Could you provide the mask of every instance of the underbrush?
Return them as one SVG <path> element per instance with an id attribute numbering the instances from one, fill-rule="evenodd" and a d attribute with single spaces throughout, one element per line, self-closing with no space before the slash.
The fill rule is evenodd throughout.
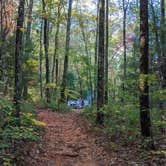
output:
<path id="1" fill-rule="evenodd" d="M 155 146 L 155 150 L 149 150 L 148 146 L 149 142 L 148 143 L 149 140 L 151 144 L 151 139 L 147 139 L 147 142 L 142 140 L 140 133 L 140 118 L 139 105 L 135 103 L 128 103 L 126 101 L 124 105 L 120 102 L 111 102 L 114 104 L 110 104 L 106 106 L 102 109 L 100 111 L 104 116 L 104 127 L 99 128 L 94 126 L 96 126 L 96 117 L 97 111 L 96 107 L 85 107 L 82 113 L 82 115 L 86 117 L 94 127 L 92 128 L 93 132 L 103 132 L 107 135 L 108 139 L 108 144 L 107 148 L 115 151 L 119 148 L 125 147 L 125 149 L 129 148 L 130 147 L 140 156 L 140 160 L 145 161 L 147 161 L 151 163 L 158 163 L 163 164 L 165 160 L 166 156 L 166 151 L 162 148 L 162 144 L 164 144 L 163 134 L 161 130 L 166 128 L 166 123 L 165 121 L 161 119 L 161 113 L 159 109 L 154 107 L 151 111 L 152 127 L 153 137 L 153 141 Z"/>
<path id="2" fill-rule="evenodd" d="M 39 138 L 39 132 L 45 128 L 45 124 L 42 123 L 36 120 L 36 114 L 33 105 L 27 102 L 22 102 L 21 107 L 20 122 L 20 126 L 17 125 L 17 121 L 18 119 L 13 116 L 14 108 L 13 103 L 5 99 L 0 98 L 0 110 L 1 114 L 0 121 L 0 165 L 12 165 L 12 164 L 17 157 L 16 154 L 16 147 L 19 142 L 33 141 L 37 141 Z"/>
<path id="3" fill-rule="evenodd" d="M 72 110 L 72 107 L 67 105 L 68 104 L 62 103 L 60 103 L 56 102 L 56 100 L 52 98 L 49 103 L 45 100 L 47 99 L 41 99 L 41 100 L 37 102 L 37 106 L 40 108 L 48 108 L 52 110 L 53 111 L 62 112 L 60 113 L 67 112 L 68 112 Z"/>
<path id="4" fill-rule="evenodd" d="M 119 136 L 118 140 L 119 139 L 121 139 L 124 144 L 127 143 L 131 143 L 139 137 L 140 137 L 140 118 L 139 105 L 135 103 L 129 103 L 125 102 L 125 104 L 123 104 L 119 102 L 111 102 L 114 104 L 110 104 L 106 106 L 102 109 L 100 111 L 104 116 L 104 126 L 103 131 L 111 137 L 115 137 Z M 166 123 L 165 121 L 161 121 L 159 108 L 158 110 L 157 108 L 151 110 L 152 127 L 153 131 L 153 135 L 154 137 L 158 137 L 158 135 L 161 135 L 161 128 L 166 128 Z M 87 106 L 89 107 L 85 107 L 82 114 L 93 124 L 91 125 L 95 125 L 96 121 L 96 117 L 97 111 L 96 107 L 91 107 Z"/>
<path id="5" fill-rule="evenodd" d="M 132 140 L 136 138 L 139 132 L 139 113 L 138 109 L 134 108 L 134 106 L 132 105 L 124 105 L 123 107 L 117 103 L 114 102 L 114 104 L 111 104 L 107 106 L 103 106 L 105 107 L 99 111 L 104 115 L 104 132 L 111 136 L 115 136 L 120 134 L 122 139 L 128 141 Z M 97 111 L 95 107 L 86 107 L 83 112 L 83 115 L 87 117 L 90 121 L 91 123 L 95 125 L 95 120 Z M 127 138 L 125 138 L 126 134 L 128 135 Z"/>

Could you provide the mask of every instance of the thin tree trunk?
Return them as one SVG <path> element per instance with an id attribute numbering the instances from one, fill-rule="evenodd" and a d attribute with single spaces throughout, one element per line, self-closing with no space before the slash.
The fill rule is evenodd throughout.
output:
<path id="1" fill-rule="evenodd" d="M 42 42 L 43 28 L 43 19 L 41 19 L 40 35 L 40 48 L 39 63 L 40 63 L 39 66 L 39 71 L 40 85 L 40 97 L 43 98 L 43 87 L 42 72 L 42 61 L 43 55 Z"/>
<path id="2" fill-rule="evenodd" d="M 94 73 L 94 101 L 96 104 L 97 98 L 97 68 L 98 54 L 98 41 L 99 43 L 98 39 L 99 33 L 98 35 L 99 31 L 99 5 L 100 1 L 99 3 L 100 0 L 98 0 L 97 5 L 97 11 L 96 26 L 96 32 L 95 47 L 95 57 L 94 61 L 95 65 L 94 63 L 95 68 Z"/>
<path id="3" fill-rule="evenodd" d="M 66 102 L 65 89 L 66 91 L 67 81 L 68 65 L 69 59 L 69 55 L 70 41 L 70 37 L 71 21 L 72 5 L 73 0 L 69 0 L 68 16 L 67 21 L 66 37 L 66 45 L 65 52 L 64 67 L 63 76 L 62 80 L 61 89 L 61 101 L 62 103 Z"/>
<path id="4" fill-rule="evenodd" d="M 91 69 L 91 56 L 88 49 L 88 43 L 87 39 L 85 35 L 84 25 L 82 19 L 82 18 L 79 19 L 80 25 L 80 26 L 82 33 L 84 44 L 85 48 L 85 52 L 88 58 L 87 66 L 88 70 L 88 77 L 87 77 L 89 81 L 89 87 L 91 99 L 91 103 L 93 99 L 92 94 L 93 94 L 93 90 L 92 80 Z M 81 12 L 80 13 L 81 15 Z"/>
<path id="5" fill-rule="evenodd" d="M 59 33 L 60 23 L 60 5 L 59 3 L 58 10 L 57 23 L 57 27 L 55 35 L 55 39 L 54 52 L 53 60 L 52 75 L 52 81 L 53 83 L 55 78 L 56 80 L 56 84 L 57 82 L 57 76 L 58 78 L 57 72 L 58 74 L 57 69 L 59 69 L 55 66 L 57 66 L 57 61 L 58 59 L 57 54 L 58 46 L 58 42 L 59 38 L 58 40 Z"/>
<path id="6" fill-rule="evenodd" d="M 49 104 L 50 100 L 50 91 L 48 86 L 50 82 L 50 77 L 49 62 L 48 50 L 49 48 L 49 26 L 48 17 L 47 19 L 45 15 L 44 19 L 44 46 L 45 56 L 45 60 L 46 76 L 46 93 L 45 91 L 47 101 Z M 44 14 L 46 14 L 46 4 L 45 0 L 43 0 L 43 10 Z"/>
<path id="7" fill-rule="evenodd" d="M 155 35 L 156 49 L 158 55 L 161 56 L 160 44 L 159 43 L 159 37 L 157 25 L 156 16 L 153 4 L 152 0 L 151 1 L 150 6 L 152 11 L 153 21 L 153 27 Z"/>
<path id="8" fill-rule="evenodd" d="M 56 58 L 56 65 L 55 74 L 56 84 L 58 84 L 59 70 L 59 60 L 57 56 Z"/>
<path id="9" fill-rule="evenodd" d="M 151 121 L 150 117 L 149 100 L 149 90 L 148 81 L 149 59 L 148 61 L 149 55 L 149 51 L 148 53 L 149 46 L 148 42 L 149 42 L 148 17 L 148 0 L 141 0 L 140 3 L 140 81 L 139 85 L 140 91 L 140 117 L 141 129 L 141 133 L 143 137 L 151 137 Z"/>
<path id="10" fill-rule="evenodd" d="M 18 118 L 20 117 L 20 109 L 21 93 L 22 76 L 22 65 L 21 67 L 22 51 L 23 44 L 22 41 L 23 37 L 23 33 L 20 28 L 24 27 L 23 26 L 24 20 L 24 8 L 25 0 L 20 0 L 19 4 L 18 13 L 17 24 L 16 37 L 16 41 L 15 58 L 15 78 L 14 95 L 15 112 L 15 117 Z M 18 120 L 18 126 L 19 124 L 19 118 Z"/>
<path id="11" fill-rule="evenodd" d="M 29 11 L 28 12 L 27 28 L 26 31 L 26 37 L 25 48 L 26 46 L 25 51 L 25 57 L 24 61 L 26 61 L 23 63 L 27 64 L 27 60 L 29 59 L 29 56 L 31 52 L 31 46 L 30 48 L 31 40 L 31 34 L 32 18 L 32 14 L 33 4 L 33 0 L 30 0 L 28 8 Z M 24 71 L 27 72 L 23 74 L 23 97 L 26 101 L 28 94 L 28 83 L 29 71 L 27 70 Z"/>
<path id="12" fill-rule="evenodd" d="M 82 85 L 82 81 L 80 75 L 79 69 L 76 63 L 74 63 L 78 77 L 79 85 L 79 90 L 80 88 L 79 92 L 80 90 L 80 96 L 82 100 L 83 98 L 83 94 Z"/>
<path id="13" fill-rule="evenodd" d="M 123 0 L 123 43 L 124 53 L 124 57 L 123 72 L 123 81 L 122 86 L 123 92 L 125 90 L 125 86 L 126 72 L 126 65 L 127 61 L 126 54 L 126 16 L 128 5 L 127 3 L 125 6 L 125 0 Z"/>
<path id="14" fill-rule="evenodd" d="M 161 86 L 164 91 L 166 88 L 166 45 L 165 41 L 166 39 L 165 20 L 165 0 L 161 0 L 161 33 L 160 31 L 161 38 L 160 36 L 161 40 L 161 54 L 160 61 L 161 81 Z M 164 121 L 165 120 L 165 116 L 164 111 L 166 106 L 164 101 L 162 99 L 160 102 L 161 121 Z M 163 127 L 161 129 L 162 134 L 163 132 L 164 134 L 164 130 L 165 131 Z"/>
<path id="15" fill-rule="evenodd" d="M 5 73 L 4 75 L 5 68 L 4 64 L 5 64 L 4 60 L 4 56 L 5 52 L 4 53 L 5 40 L 6 42 L 5 37 L 6 39 L 4 32 L 3 22 L 4 20 L 3 15 L 5 11 L 5 2 L 3 1 L 1 1 L 1 39 L 0 43 L 1 41 L 0 46 L 0 62 L 1 68 L 0 66 L 1 74 L 1 81 L 3 82 L 2 86 L 2 90 L 1 90 L 4 97 L 5 95 L 5 86 L 6 88 L 5 81 Z"/>
<path id="16" fill-rule="evenodd" d="M 108 21 L 109 17 L 108 19 L 109 15 L 109 5 L 108 0 L 106 0 L 106 35 L 105 50 L 105 98 L 104 100 L 105 104 L 108 104 L 108 52 L 109 50 L 108 51 L 109 47 L 109 23 Z"/>
<path id="17" fill-rule="evenodd" d="M 165 22 L 165 0 L 161 0 L 161 64 L 162 80 L 162 88 L 166 88 L 166 46 L 165 41 L 166 37 Z"/>
<path id="18" fill-rule="evenodd" d="M 104 34 L 105 12 L 105 0 L 100 0 L 99 11 L 99 37 L 98 54 L 98 74 L 97 91 L 97 110 L 98 110 L 96 119 L 96 123 L 100 125 L 102 125 L 104 121 L 103 113 L 99 111 L 104 105 Z"/>
<path id="19" fill-rule="evenodd" d="M 1 7 L 0 5 L 0 20 L 1 24 L 0 29 L 1 27 L 0 40 L 0 62 L 1 64 L 2 54 L 2 48 L 3 50 L 2 45 L 2 41 L 3 27 L 2 21 L 3 17 L 3 1 L 1 0 L 0 3 Z M 1 68 L 0 70 L 2 70 Z M 2 74 L 2 71 L 1 72 Z"/>

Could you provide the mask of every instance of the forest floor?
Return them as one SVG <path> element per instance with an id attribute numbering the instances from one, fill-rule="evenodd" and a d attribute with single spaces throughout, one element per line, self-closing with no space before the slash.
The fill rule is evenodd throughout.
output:
<path id="1" fill-rule="evenodd" d="M 85 118 L 81 115 L 79 110 L 72 111 L 67 113 L 61 113 L 53 112 L 48 109 L 38 109 L 38 119 L 46 124 L 46 129 L 41 135 L 41 140 L 36 143 L 32 143 L 23 145 L 24 152 L 21 155 L 24 153 L 23 160 L 23 165 L 32 166 L 126 166 L 130 165 L 137 166 L 143 166 L 147 164 L 140 162 L 138 148 L 134 145 L 130 147 L 121 147 L 115 150 L 115 148 L 107 148 L 110 146 L 108 138 L 103 134 L 91 130 L 91 126 Z M 26 149 L 28 151 L 25 153 Z"/>

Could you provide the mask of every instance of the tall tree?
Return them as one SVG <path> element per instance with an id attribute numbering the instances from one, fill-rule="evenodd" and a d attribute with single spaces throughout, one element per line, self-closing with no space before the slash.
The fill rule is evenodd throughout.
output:
<path id="1" fill-rule="evenodd" d="M 105 39 L 104 35 L 105 29 L 104 31 L 105 25 L 105 0 L 100 0 L 99 11 L 99 36 L 98 53 L 98 72 L 97 89 L 97 110 L 98 110 L 96 119 L 96 123 L 100 125 L 104 124 L 103 123 L 103 114 L 100 110 L 104 105 L 104 54 L 105 50 L 104 39 Z"/>
<path id="2" fill-rule="evenodd" d="M 15 53 L 15 79 L 14 96 L 15 112 L 15 117 L 18 118 L 20 117 L 20 109 L 21 93 L 22 76 L 22 68 L 21 63 L 22 55 L 23 41 L 22 43 L 23 34 L 22 30 L 24 21 L 24 8 L 25 0 L 20 0 L 19 3 L 18 13 L 17 22 L 16 38 Z"/>
<path id="3" fill-rule="evenodd" d="M 4 69 L 3 64 L 3 47 L 4 43 L 5 39 L 4 41 L 3 28 L 3 16 L 4 6 L 4 2 L 1 0 L 0 3 L 0 24 L 1 22 L 0 31 L 0 60 L 1 68 L 0 66 L 1 78 L 2 83 L 4 80 L 4 70 L 3 67 Z M 2 90 L 0 91 L 3 91 L 3 87 Z"/>
<path id="4" fill-rule="evenodd" d="M 50 82 L 50 76 L 49 61 L 49 57 L 48 53 L 49 45 L 49 23 L 46 13 L 46 4 L 45 0 L 42 0 L 43 5 L 44 21 L 44 46 L 45 56 L 45 60 L 46 76 L 46 93 L 45 91 L 47 102 L 50 102 L 50 91 L 48 85 Z"/>
<path id="5" fill-rule="evenodd" d="M 66 100 L 65 92 L 67 84 L 67 78 L 69 58 L 69 54 L 70 38 L 70 34 L 71 24 L 71 20 L 72 6 L 73 0 L 69 0 L 68 15 L 67 22 L 66 37 L 66 42 L 65 51 L 64 66 L 63 75 L 61 87 L 61 102 L 65 102 Z"/>
<path id="6" fill-rule="evenodd" d="M 96 103 L 97 99 L 97 63 L 98 59 L 97 61 L 98 55 L 98 40 L 99 26 L 99 1 L 101 0 L 98 0 L 97 3 L 97 12 L 96 16 L 97 14 L 96 21 L 96 30 L 95 45 L 94 49 L 95 51 L 94 64 L 95 68 L 94 73 L 94 103 Z"/>
<path id="7" fill-rule="evenodd" d="M 106 0 L 106 34 L 105 41 L 106 39 L 105 44 L 105 99 L 104 97 L 105 104 L 108 104 L 108 60 L 109 46 L 109 19 L 108 21 L 109 17 L 109 2 L 110 1 Z"/>
<path id="8" fill-rule="evenodd" d="M 40 48 L 39 55 L 40 53 L 39 58 L 39 72 L 40 86 L 40 97 L 43 98 L 43 87 L 42 72 L 42 66 L 43 52 L 42 40 L 43 30 L 43 19 L 41 19 L 40 32 L 40 38 L 39 36 L 40 40 L 39 38 L 40 42 Z"/>
<path id="9" fill-rule="evenodd" d="M 31 51 L 32 47 L 31 49 L 31 34 L 32 18 L 32 14 L 33 4 L 33 0 L 31 0 L 29 1 L 28 10 L 28 16 L 27 23 L 26 34 L 25 49 L 24 62 L 26 65 L 29 58 Z M 23 97 L 26 101 L 27 98 L 28 92 L 28 82 L 29 72 L 28 67 L 26 67 L 25 72 L 24 74 L 23 72 Z"/>
<path id="10" fill-rule="evenodd" d="M 148 0 L 140 0 L 140 81 L 139 85 L 140 91 L 140 116 L 141 128 L 141 132 L 142 136 L 146 137 L 150 137 L 151 135 L 151 123 L 149 105 L 149 91 L 148 80 L 148 76 L 149 64 L 148 66 L 149 60 L 148 61 L 149 55 L 149 50 L 148 52 L 149 46 L 149 39 L 148 16 Z"/>
<path id="11" fill-rule="evenodd" d="M 59 3 L 58 6 L 57 24 L 55 36 L 54 52 L 53 59 L 52 75 L 52 81 L 53 83 L 55 78 L 56 79 L 56 83 L 57 83 L 58 75 L 58 59 L 57 55 L 58 45 L 59 36 L 60 22 L 60 13 L 61 5 L 60 7 L 61 3 Z"/>
<path id="12" fill-rule="evenodd" d="M 126 21 L 127 11 L 129 3 L 129 2 L 128 0 L 125 4 L 125 0 L 122 0 L 123 12 L 123 45 L 124 53 L 123 51 L 124 55 L 124 59 L 123 70 L 123 79 L 122 88 L 124 92 L 125 88 L 125 84 L 126 72 L 126 64 L 127 66 L 126 62 L 127 64 L 126 50 L 127 46 L 126 48 Z"/>
<path id="13" fill-rule="evenodd" d="M 85 29 L 83 20 L 81 16 L 80 16 L 79 20 L 79 22 L 81 30 L 84 43 L 85 47 L 85 52 L 87 56 L 88 59 L 87 64 L 87 70 L 88 70 L 87 74 L 87 78 L 89 82 L 89 88 L 91 100 L 94 98 L 92 97 L 93 91 L 93 86 L 92 81 L 91 66 L 91 56 L 90 52 L 88 48 L 88 39 L 85 33 Z M 80 9 L 80 15 L 82 14 L 82 12 Z"/>
<path id="14" fill-rule="evenodd" d="M 165 41 L 166 37 L 165 22 L 165 0 L 161 0 L 161 64 L 162 80 L 162 87 L 165 88 L 166 88 L 166 46 Z"/>

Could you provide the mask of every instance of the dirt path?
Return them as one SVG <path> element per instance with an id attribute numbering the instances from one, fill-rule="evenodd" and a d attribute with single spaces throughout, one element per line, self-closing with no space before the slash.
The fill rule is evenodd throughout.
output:
<path id="1" fill-rule="evenodd" d="M 28 165 L 35 166 L 108 166 L 114 163 L 114 158 L 110 159 L 113 161 L 110 161 L 108 153 L 97 143 L 97 139 L 88 132 L 88 128 L 87 124 L 77 111 L 72 112 L 63 114 L 52 112 L 48 110 L 39 110 L 39 120 L 43 122 L 47 125 L 46 131 L 44 133 L 40 143 L 39 143 L 35 149 L 33 148 L 33 152 L 28 153 L 31 155 L 29 161 Z"/>
<path id="2" fill-rule="evenodd" d="M 92 132 L 91 128 L 86 120 L 81 116 L 78 110 L 72 112 L 66 113 L 60 113 L 52 112 L 47 109 L 38 110 L 38 119 L 46 124 L 46 129 L 41 135 L 41 139 L 38 143 L 34 142 L 35 143 L 22 144 L 22 152 L 19 156 L 23 162 L 22 162 L 21 166 L 141 166 L 158 165 L 160 158 L 153 157 L 155 156 L 150 157 L 150 162 L 145 162 L 140 160 L 138 150 L 139 148 L 137 143 L 130 146 L 129 145 L 123 146 L 119 146 L 119 143 L 117 142 L 118 147 L 114 147 L 115 144 L 110 145 L 110 139 L 108 142 L 107 137 L 100 133 L 96 131 Z M 160 166 L 165 165 L 161 163 Z M 119 141 L 119 138 L 116 140 Z"/>

